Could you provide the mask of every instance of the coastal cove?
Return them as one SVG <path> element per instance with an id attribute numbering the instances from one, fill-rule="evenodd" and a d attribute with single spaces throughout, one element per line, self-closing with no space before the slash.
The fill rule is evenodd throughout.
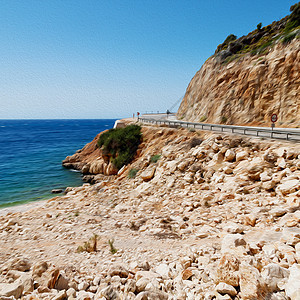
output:
<path id="1" fill-rule="evenodd" d="M 64 189 L 68 186 L 80 186 L 82 183 L 81 173 L 65 169 L 61 165 L 61 161 L 68 155 L 83 147 L 86 143 L 91 141 L 99 132 L 113 127 L 115 119 L 88 119 L 76 120 L 0 120 L 0 167 L 2 172 L 0 179 L 0 208 L 17 205 L 40 200 L 48 199 L 52 197 L 51 190 L 58 188 Z"/>

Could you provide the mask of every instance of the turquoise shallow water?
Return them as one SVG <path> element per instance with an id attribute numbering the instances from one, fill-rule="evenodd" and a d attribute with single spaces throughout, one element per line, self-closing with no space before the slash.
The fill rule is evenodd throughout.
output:
<path id="1" fill-rule="evenodd" d="M 82 184 L 81 173 L 66 169 L 61 166 L 61 162 L 66 156 L 74 154 L 79 149 L 92 140 L 99 132 L 113 127 L 115 119 L 101 119 L 97 120 L 0 120 L 0 208 L 12 205 L 16 205 L 32 201 L 46 199 L 54 196 L 51 192 L 52 189 L 59 188 L 64 188 L 68 186 L 78 186 Z"/>

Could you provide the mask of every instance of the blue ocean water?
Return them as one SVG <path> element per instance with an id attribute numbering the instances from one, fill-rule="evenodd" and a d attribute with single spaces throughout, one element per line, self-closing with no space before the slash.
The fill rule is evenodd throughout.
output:
<path id="1" fill-rule="evenodd" d="M 92 140 L 99 132 L 113 127 L 115 120 L 111 119 L 97 119 L 93 120 L 0 120 L 0 207 L 14 205 L 49 198 L 55 196 L 51 193 L 51 189 L 64 188 L 68 186 L 78 186 L 82 184 L 81 173 L 66 169 L 62 167 L 61 162 L 66 156 L 74 154 L 76 150 L 81 149 L 84 145 Z"/>

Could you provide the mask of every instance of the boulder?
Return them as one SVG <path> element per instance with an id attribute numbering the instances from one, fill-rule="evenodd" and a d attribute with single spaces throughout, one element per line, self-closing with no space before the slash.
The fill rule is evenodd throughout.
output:
<path id="1" fill-rule="evenodd" d="M 38 286 L 45 287 L 50 288 L 48 289 L 66 290 L 69 288 L 68 283 L 69 281 L 61 271 L 57 268 L 46 268 L 48 267 L 46 263 L 42 262 L 34 266 L 33 271 L 33 277 L 36 282 L 37 282 Z"/>
<path id="2" fill-rule="evenodd" d="M 288 297 L 290 297 L 291 300 L 296 300 L 300 299 L 300 264 L 294 264 L 289 268 L 290 274 L 287 282 L 285 287 L 285 291 Z"/>
<path id="3" fill-rule="evenodd" d="M 52 298 L 52 300 L 64 300 L 68 299 L 68 298 L 67 294 L 65 290 L 61 290 L 63 291 L 60 291 L 57 295 Z M 84 299 L 87 300 L 91 300 L 89 299 Z"/>
<path id="4" fill-rule="evenodd" d="M 95 295 L 93 293 L 84 291 L 79 291 L 77 294 L 77 295 L 76 299 L 79 300 L 93 300 Z M 113 298 L 108 298 L 111 299 Z"/>
<path id="5" fill-rule="evenodd" d="M 233 286 L 223 282 L 220 282 L 216 287 L 216 291 L 221 294 L 227 294 L 233 297 L 237 295 L 237 291 L 236 290 Z"/>
<path id="6" fill-rule="evenodd" d="M 119 276 L 121 278 L 127 278 L 129 274 L 129 271 L 124 266 L 120 265 L 114 265 L 110 268 L 109 273 L 109 274 L 111 277 L 115 276 Z"/>
<path id="7" fill-rule="evenodd" d="M 247 151 L 240 151 L 242 152 L 238 152 L 236 155 L 236 161 L 238 162 L 244 160 L 246 160 L 247 159 L 249 154 L 248 153 Z"/>
<path id="8" fill-rule="evenodd" d="M 125 286 L 125 292 L 133 292 L 133 294 L 136 290 L 136 281 L 133 279 L 128 279 Z"/>
<path id="9" fill-rule="evenodd" d="M 115 167 L 111 161 L 106 168 L 106 172 L 105 170 L 104 175 L 109 175 L 107 176 L 116 175 L 118 174 L 118 169 L 116 168 Z"/>
<path id="10" fill-rule="evenodd" d="M 23 294 L 27 294 L 33 292 L 34 288 L 34 282 L 32 276 L 30 274 L 24 273 L 17 281 L 23 285 Z"/>
<path id="11" fill-rule="evenodd" d="M 23 272 L 29 271 L 31 267 L 31 263 L 28 259 L 24 258 L 14 258 L 12 259 L 11 259 L 4 264 L 0 270 L 1 272 L 11 270 L 17 270 Z"/>
<path id="12" fill-rule="evenodd" d="M 282 208 L 278 207 L 274 207 L 276 208 L 271 209 L 269 212 L 270 215 L 274 217 L 280 217 L 286 214 L 287 213 L 287 209 Z"/>
<path id="13" fill-rule="evenodd" d="M 282 169 L 285 169 L 286 167 L 286 162 L 284 158 L 283 157 L 279 157 L 277 160 L 276 165 Z"/>
<path id="14" fill-rule="evenodd" d="M 92 174 L 103 174 L 104 172 L 104 167 L 105 163 L 103 159 L 102 158 L 100 159 L 94 160 L 90 165 L 89 169 L 89 173 Z"/>
<path id="15" fill-rule="evenodd" d="M 268 291 L 267 287 L 263 279 L 260 275 L 259 271 L 254 267 L 248 264 L 244 263 L 243 262 L 240 266 L 239 271 L 239 282 L 241 295 L 242 299 L 247 300 L 249 300 L 266 299 L 266 295 Z"/>
<path id="16" fill-rule="evenodd" d="M 188 183 L 193 183 L 194 180 L 193 175 L 192 173 L 186 173 L 183 179 Z"/>
<path id="17" fill-rule="evenodd" d="M 277 264 L 273 263 L 271 263 L 264 267 L 261 273 L 262 277 L 266 283 L 268 287 L 268 289 L 272 291 L 272 292 L 275 291 L 279 290 L 278 283 L 289 276 L 289 271 L 286 269 Z"/>
<path id="18" fill-rule="evenodd" d="M 183 270 L 181 274 L 182 280 L 186 280 L 190 279 L 193 275 L 193 273 L 191 269 L 189 268 L 185 269 L 184 272 Z"/>
<path id="19" fill-rule="evenodd" d="M 142 172 L 140 176 L 141 176 L 142 179 L 147 182 L 148 181 L 150 181 L 154 176 L 156 169 L 156 167 L 150 167 L 148 168 L 144 171 Z"/>
<path id="20" fill-rule="evenodd" d="M 138 293 L 145 290 L 145 289 L 147 285 L 151 280 L 152 279 L 141 277 L 143 278 L 138 279 L 136 282 L 136 292 L 138 292 Z"/>
<path id="21" fill-rule="evenodd" d="M 155 272 L 159 274 L 162 278 L 167 279 L 169 278 L 170 273 L 170 269 L 168 265 L 164 263 L 163 263 L 159 265 L 155 268 Z"/>
<path id="22" fill-rule="evenodd" d="M 62 193 L 63 191 L 63 189 L 53 189 L 51 192 L 51 193 L 56 194 Z"/>
<path id="23" fill-rule="evenodd" d="M 251 180 L 255 180 L 256 181 L 260 180 L 260 176 L 262 172 L 263 174 L 264 169 L 264 165 L 263 165 L 261 160 L 257 159 L 251 162 L 247 169 L 248 175 Z"/>
<path id="24" fill-rule="evenodd" d="M 112 286 L 108 286 L 105 288 L 100 290 L 96 295 L 96 299 L 103 299 L 103 298 L 100 297 L 104 297 L 104 299 L 116 299 L 116 300 L 119 299 L 119 294 Z"/>
<path id="25" fill-rule="evenodd" d="M 225 158 L 224 156 L 225 161 L 227 161 L 231 162 L 235 159 L 236 155 L 234 151 L 230 149 L 228 149 L 225 153 Z"/>
<path id="26" fill-rule="evenodd" d="M 290 179 L 292 180 L 287 180 L 281 184 L 280 183 L 276 189 L 276 191 L 281 193 L 283 195 L 287 195 L 292 193 L 295 192 L 300 189 L 300 181 L 297 179 Z"/>
<path id="27" fill-rule="evenodd" d="M 13 283 L 0 283 L 0 298 L 1 296 L 5 297 L 9 297 L 12 296 L 17 299 L 21 297 L 23 292 L 24 288 L 23 284 L 19 281 L 17 281 Z"/>
<path id="28" fill-rule="evenodd" d="M 232 222 L 229 223 L 224 226 L 224 228 L 228 233 L 235 234 L 243 233 L 244 229 L 242 225 Z"/>
<path id="29" fill-rule="evenodd" d="M 228 253 L 224 253 L 226 254 L 223 254 L 218 265 L 217 271 L 216 282 L 217 283 L 218 283 L 222 282 L 232 286 L 237 287 L 239 284 L 239 271 L 240 261 L 235 255 Z"/>
<path id="30" fill-rule="evenodd" d="M 231 250 L 235 250 L 236 248 L 240 246 L 245 247 L 247 244 L 242 234 L 227 234 L 223 239 L 221 245 L 221 251 L 222 253 L 231 252 Z"/>
<path id="31" fill-rule="evenodd" d="M 161 278 L 161 275 L 158 274 L 152 271 L 138 271 L 135 275 L 136 280 L 139 280 L 141 278 L 150 278 L 148 279 L 157 278 Z"/>
<path id="32" fill-rule="evenodd" d="M 276 181 L 272 180 L 268 181 L 266 181 L 262 183 L 262 188 L 268 191 L 272 190 L 276 185 Z"/>
<path id="33" fill-rule="evenodd" d="M 40 262 L 36 263 L 33 267 L 32 274 L 35 280 L 36 277 L 41 277 L 43 273 L 47 271 L 48 267 L 48 266 L 47 262 L 41 261 L 43 262 Z"/>
<path id="34" fill-rule="evenodd" d="M 140 293 L 136 296 L 135 300 L 146 300 L 144 299 L 151 300 L 167 300 L 169 295 L 162 291 L 145 291 Z"/>

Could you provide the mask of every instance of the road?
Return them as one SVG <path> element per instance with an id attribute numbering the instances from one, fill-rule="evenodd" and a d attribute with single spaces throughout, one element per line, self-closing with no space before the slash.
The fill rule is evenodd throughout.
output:
<path id="1" fill-rule="evenodd" d="M 239 134 L 263 138 L 269 138 L 274 139 L 287 140 L 295 142 L 300 142 L 300 128 L 274 128 L 273 130 L 269 127 L 259 127 L 247 126 L 229 125 L 213 124 L 203 123 L 189 122 L 177 120 L 175 114 L 143 114 L 140 118 L 140 120 L 147 123 L 164 124 L 171 126 L 179 126 L 193 129 L 208 130 L 218 132 Z"/>

